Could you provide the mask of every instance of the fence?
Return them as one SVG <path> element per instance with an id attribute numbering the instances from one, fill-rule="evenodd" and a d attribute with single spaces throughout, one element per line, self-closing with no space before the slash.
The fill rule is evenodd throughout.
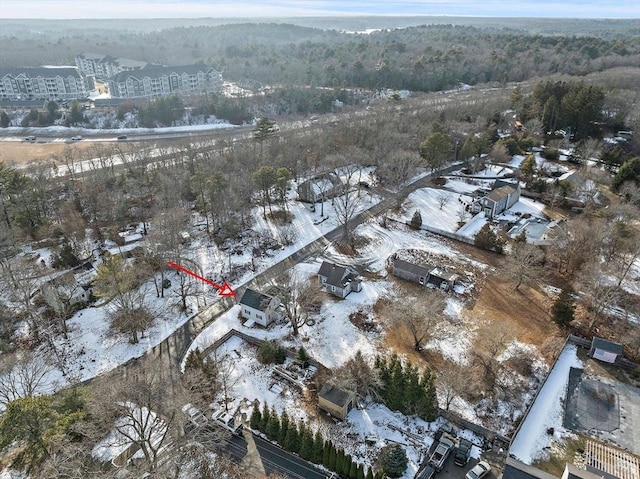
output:
<path id="1" fill-rule="evenodd" d="M 486 439 L 490 443 L 499 443 L 499 447 L 507 448 L 510 442 L 509 438 L 496 432 L 462 418 L 454 412 L 441 409 L 439 409 L 439 415 L 451 422 L 465 429 L 470 430 Z"/>

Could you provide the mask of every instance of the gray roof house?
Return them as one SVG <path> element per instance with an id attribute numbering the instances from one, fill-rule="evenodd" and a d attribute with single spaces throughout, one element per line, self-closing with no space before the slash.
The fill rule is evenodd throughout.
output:
<path id="1" fill-rule="evenodd" d="M 623 356 L 623 347 L 621 344 L 602 339 L 603 338 L 594 337 L 589 351 L 589 356 L 604 362 L 610 363 L 614 363 Z"/>
<path id="2" fill-rule="evenodd" d="M 418 265 L 392 257 L 391 261 L 392 269 L 392 273 L 396 276 L 413 282 L 426 287 L 430 285 L 446 290 L 453 288 L 460 277 L 456 274 L 452 273 L 440 268 L 429 265 Z"/>
<path id="3" fill-rule="evenodd" d="M 338 196 L 343 193 L 344 189 L 343 183 L 339 176 L 333 172 L 330 172 L 311 178 L 299 184 L 297 188 L 298 199 L 304 202 L 315 203 L 320 201 Z"/>
<path id="4" fill-rule="evenodd" d="M 318 279 L 322 287 L 325 291 L 344 299 L 351 291 L 360 292 L 362 288 L 361 281 L 357 273 L 353 270 L 349 268 L 335 265 L 324 260 L 318 273 Z"/>
<path id="5" fill-rule="evenodd" d="M 333 385 L 325 383 L 318 394 L 318 407 L 339 419 L 344 420 L 349 412 L 352 408 L 355 402 L 355 393 L 345 391 Z"/>
<path id="6" fill-rule="evenodd" d="M 276 298 L 247 288 L 244 293 L 240 301 L 241 310 L 241 314 L 247 321 L 244 325 L 249 327 L 258 324 L 265 327 L 275 321 L 280 321 L 283 317 L 280 301 Z"/>

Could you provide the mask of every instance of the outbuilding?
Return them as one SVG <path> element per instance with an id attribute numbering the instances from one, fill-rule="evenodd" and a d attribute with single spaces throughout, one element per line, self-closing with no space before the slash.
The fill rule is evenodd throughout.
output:
<path id="1" fill-rule="evenodd" d="M 326 382 L 318 394 L 318 404 L 319 408 L 327 412 L 333 416 L 341 420 L 344 420 L 355 403 L 356 398 L 354 393 L 343 390 Z"/>

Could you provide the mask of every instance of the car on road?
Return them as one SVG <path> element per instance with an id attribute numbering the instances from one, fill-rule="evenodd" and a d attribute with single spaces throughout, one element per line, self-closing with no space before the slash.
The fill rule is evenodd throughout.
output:
<path id="1" fill-rule="evenodd" d="M 24 141 L 31 142 L 35 142 L 36 140 L 36 136 L 28 136 L 24 138 Z"/>
<path id="2" fill-rule="evenodd" d="M 225 411 L 223 410 L 212 413 L 212 419 L 218 424 L 229 431 L 234 434 L 240 434 L 242 428 L 242 424 L 236 423 L 234 417 Z"/>
<path id="3" fill-rule="evenodd" d="M 473 444 L 466 439 L 462 438 L 459 441 L 454 458 L 454 464 L 462 467 L 466 465 L 469 460 Z"/>
<path id="4" fill-rule="evenodd" d="M 83 137 L 78 135 L 79 136 L 75 136 L 71 137 L 71 141 L 80 141 L 84 138 Z"/>
<path id="5" fill-rule="evenodd" d="M 122 141 L 127 140 L 127 135 L 121 135 L 117 137 L 118 142 L 119 141 Z"/>
<path id="6" fill-rule="evenodd" d="M 486 476 L 491 470 L 490 465 L 485 461 L 481 461 L 469 471 L 467 473 L 465 476 L 465 479 L 480 479 Z"/>
<path id="7" fill-rule="evenodd" d="M 197 427 L 200 427 L 208 423 L 206 416 L 196 407 L 189 403 L 183 406 L 182 410 L 192 424 Z"/>

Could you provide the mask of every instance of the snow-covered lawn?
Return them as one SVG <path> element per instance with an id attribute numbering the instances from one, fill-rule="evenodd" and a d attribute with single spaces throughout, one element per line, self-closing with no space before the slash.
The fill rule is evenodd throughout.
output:
<path id="1" fill-rule="evenodd" d="M 562 351 L 537 397 L 530 409 L 511 445 L 510 452 L 519 460 L 526 464 L 531 464 L 534 460 L 541 458 L 553 440 L 558 440 L 571 434 L 571 432 L 563 427 L 564 402 L 566 398 L 566 391 L 570 367 L 583 368 L 583 362 L 577 357 L 577 346 L 568 344 Z M 549 428 L 555 429 L 553 434 L 546 433 Z"/>
<path id="2" fill-rule="evenodd" d="M 403 221 L 410 221 L 415 211 L 419 211 L 422 217 L 422 221 L 423 225 L 451 232 L 455 232 L 458 228 L 458 223 L 464 210 L 465 204 L 469 204 L 473 198 L 462 194 L 449 191 L 442 189 L 422 188 L 410 194 L 403 204 L 403 212 L 400 218 Z"/>

